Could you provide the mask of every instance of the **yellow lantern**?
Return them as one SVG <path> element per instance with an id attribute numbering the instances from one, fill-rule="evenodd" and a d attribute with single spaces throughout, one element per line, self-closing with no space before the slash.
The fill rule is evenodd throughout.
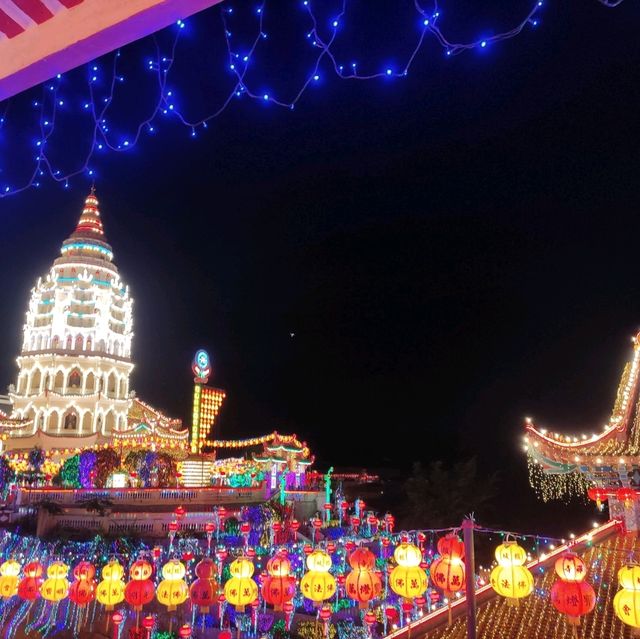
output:
<path id="1" fill-rule="evenodd" d="M 47 569 L 47 578 L 41 586 L 40 591 L 43 598 L 49 601 L 58 602 L 67 597 L 70 584 L 66 577 L 70 568 L 65 564 L 56 560 Z"/>
<path id="2" fill-rule="evenodd" d="M 389 584 L 392 590 L 398 595 L 406 600 L 411 600 L 423 594 L 427 588 L 427 579 L 426 572 L 418 566 L 403 566 L 401 565 L 394 568 L 389 578 Z"/>
<path id="3" fill-rule="evenodd" d="M 309 570 L 303 577 L 300 584 L 300 589 L 304 597 L 318 603 L 329 599 L 336 592 L 336 582 L 334 577 L 329 573 L 332 563 L 331 558 L 327 552 L 318 549 L 309 554 L 306 561 Z"/>
<path id="4" fill-rule="evenodd" d="M 174 559 L 166 563 L 163 567 L 162 572 L 164 579 L 159 585 L 156 594 L 158 601 L 162 604 L 166 606 L 169 612 L 174 611 L 178 605 L 182 604 L 187 600 L 189 592 L 187 585 L 183 578 L 186 574 L 186 570 L 184 564 L 178 560 Z"/>
<path id="5" fill-rule="evenodd" d="M 427 578 L 426 573 L 423 569 L 419 567 L 422 560 L 422 553 L 420 549 L 413 544 L 403 542 L 397 546 L 394 552 L 394 558 L 398 564 L 393 570 L 389 578 L 389 585 L 395 593 L 407 600 L 410 600 L 423 594 L 427 588 Z"/>
<path id="6" fill-rule="evenodd" d="M 640 635 L 640 567 L 636 564 L 629 564 L 622 567 L 618 573 L 618 580 L 622 588 L 615 596 L 613 602 L 614 609 L 619 619 L 624 623 L 632 627 L 634 635 Z"/>
<path id="7" fill-rule="evenodd" d="M 102 570 L 102 575 L 103 579 L 98 586 L 96 594 L 97 600 L 106 607 L 106 610 L 113 610 L 115 605 L 121 603 L 124 599 L 124 594 L 125 586 L 122 580 L 124 573 L 123 567 L 116 560 L 112 560 L 104 566 Z"/>
<path id="8" fill-rule="evenodd" d="M 509 604 L 517 605 L 519 599 L 530 595 L 533 589 L 533 577 L 531 573 L 524 565 L 527 557 L 525 550 L 514 541 L 507 541 L 496 548 L 495 555 L 498 565 L 491 573 L 490 582 L 493 589 L 500 595 L 506 597 Z"/>
<path id="9" fill-rule="evenodd" d="M 409 543 L 401 543 L 396 548 L 394 552 L 394 558 L 399 566 L 419 566 L 422 560 L 422 553 L 418 547 Z"/>
<path id="10" fill-rule="evenodd" d="M 19 579 L 18 577 L 21 567 L 19 563 L 13 559 L 9 559 L 0 565 L 0 596 L 7 599 L 17 594 L 18 583 Z"/>
<path id="11" fill-rule="evenodd" d="M 307 566 L 310 571 L 327 572 L 331 569 L 332 561 L 330 555 L 324 551 L 319 549 L 316 549 L 307 556 L 306 562 Z"/>
<path id="12" fill-rule="evenodd" d="M 244 612 L 245 606 L 253 602 L 258 597 L 258 588 L 256 582 L 251 578 L 254 571 L 253 563 L 248 559 L 244 557 L 239 557 L 230 564 L 230 572 L 232 576 L 225 584 L 224 589 L 224 593 L 228 602 L 235 606 L 237 612 Z"/>

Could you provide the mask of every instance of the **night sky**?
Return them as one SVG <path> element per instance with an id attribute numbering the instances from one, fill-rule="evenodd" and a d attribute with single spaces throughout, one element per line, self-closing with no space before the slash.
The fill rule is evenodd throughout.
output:
<path id="1" fill-rule="evenodd" d="M 437 48 L 427 48 L 406 80 L 348 83 L 324 76 L 293 112 L 251 102 L 236 105 L 193 142 L 183 128 L 166 124 L 160 134 L 126 154 L 112 155 L 98 164 L 97 190 L 106 231 L 118 265 L 135 298 L 134 386 L 140 397 L 176 416 L 189 418 L 191 384 L 190 363 L 196 348 L 205 347 L 214 359 L 214 383 L 229 392 L 216 435 L 228 439 L 277 430 L 296 433 L 315 450 L 321 464 L 410 469 L 412 461 L 478 456 L 482 472 L 501 471 L 501 490 L 516 512 L 535 501 L 526 484 L 526 461 L 521 446 L 523 416 L 568 432 L 590 432 L 608 419 L 623 364 L 630 357 L 630 336 L 640 328 L 639 211 L 640 6 L 631 2 L 610 10 L 590 0 L 548 3 L 540 26 L 507 43 L 447 60 Z M 79 177 L 68 191 L 50 184 L 1 201 L 0 263 L 2 267 L 0 384 L 13 383 L 30 287 L 48 268 L 78 217 L 90 183 Z M 525 3 L 491 11 L 492 2 L 462 26 L 515 22 Z M 375 61 L 401 48 L 403 31 L 398 29 L 396 46 L 354 41 Z M 189 23 L 195 37 L 211 17 L 209 12 Z M 301 45 L 292 37 L 281 44 L 290 56 Z M 376 34 L 385 17 L 381 13 L 366 24 Z M 507 510 L 498 520 L 506 524 L 519 519 Z"/>

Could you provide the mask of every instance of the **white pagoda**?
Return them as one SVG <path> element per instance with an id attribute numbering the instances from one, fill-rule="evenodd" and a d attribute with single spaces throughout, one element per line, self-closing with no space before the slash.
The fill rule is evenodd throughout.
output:
<path id="1" fill-rule="evenodd" d="M 62 245 L 61 253 L 45 276 L 39 279 L 32 291 L 25 322 L 22 349 L 17 361 L 19 370 L 16 384 L 9 387 L 12 412 L 7 418 L 0 413 L 0 431 L 4 436 L 6 449 L 26 449 L 38 445 L 46 449 L 83 447 L 110 442 L 116 434 L 123 435 L 138 426 L 130 421 L 139 420 L 140 403 L 130 390 L 132 328 L 132 299 L 113 262 L 113 252 L 105 237 L 96 196 L 93 188 L 86 201 L 76 229 Z M 172 439 L 183 441 L 188 434 L 180 431 L 181 423 L 154 411 L 157 417 L 156 424 L 144 424 L 159 436 L 166 434 Z"/>

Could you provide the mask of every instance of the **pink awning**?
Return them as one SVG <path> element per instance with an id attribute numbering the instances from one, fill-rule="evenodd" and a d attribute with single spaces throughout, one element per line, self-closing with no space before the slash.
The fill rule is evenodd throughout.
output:
<path id="1" fill-rule="evenodd" d="M 222 0 L 0 0 L 0 101 L 131 42 L 150 34 L 217 3 Z"/>

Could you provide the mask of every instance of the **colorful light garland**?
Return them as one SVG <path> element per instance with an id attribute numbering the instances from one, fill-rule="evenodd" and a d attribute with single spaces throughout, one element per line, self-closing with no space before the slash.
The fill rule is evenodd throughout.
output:
<path id="1" fill-rule="evenodd" d="M 41 180 L 47 176 L 68 188 L 71 177 L 85 174 L 93 179 L 96 175 L 95 158 L 103 151 L 125 152 L 135 147 L 144 133 L 152 134 L 156 131 L 158 119 L 172 118 L 184 125 L 193 137 L 228 108 L 237 99 L 247 98 L 267 104 L 294 109 L 310 86 L 319 84 L 323 72 L 332 73 L 342 80 L 389 80 L 406 77 L 427 40 L 432 39 L 442 48 L 445 57 L 452 57 L 469 50 L 483 51 L 499 42 L 513 38 L 528 28 L 536 28 L 544 0 L 534 0 L 528 12 L 509 29 L 466 42 L 450 41 L 440 27 L 441 13 L 437 0 L 428 8 L 414 0 L 414 8 L 418 21 L 410 26 L 414 44 L 402 64 L 364 71 L 364 65 L 355 62 L 345 63 L 335 48 L 345 30 L 348 1 L 343 0 L 339 10 L 328 18 L 322 17 L 313 9 L 311 0 L 302 0 L 301 6 L 307 22 L 305 37 L 314 51 L 314 58 L 298 89 L 285 98 L 263 88 L 263 79 L 249 79 L 247 74 L 268 35 L 265 29 L 266 1 L 253 8 L 256 24 L 255 32 L 249 45 L 236 44 L 231 25 L 235 8 L 227 3 L 213 10 L 220 11 L 226 53 L 225 68 L 232 78 L 232 86 L 217 108 L 204 117 L 192 120 L 178 104 L 170 77 L 176 56 L 179 36 L 187 24 L 178 20 L 172 42 L 165 54 L 154 39 L 154 55 L 146 58 L 145 67 L 157 77 L 157 88 L 147 115 L 131 126 L 129 135 L 111 132 L 111 110 L 116 102 L 116 89 L 125 78 L 120 69 L 120 50 L 113 54 L 109 72 L 102 74 L 103 62 L 93 62 L 87 66 L 87 97 L 80 101 L 66 98 L 63 94 L 69 74 L 57 77 L 41 86 L 42 96 L 34 99 L 32 91 L 26 92 L 36 113 L 38 134 L 34 142 L 34 165 L 18 186 L 6 183 L 0 186 L 0 198 L 41 185 Z M 58 168 L 49 152 L 52 136 L 61 114 L 66 114 L 74 108 L 74 101 L 81 115 L 89 118 L 90 132 L 85 156 L 71 169 Z M 10 101 L 0 104 L 0 130 L 8 126 Z M 617 7 L 623 0 L 597 0 L 605 7 Z M 83 117 L 75 117 L 75 127 Z M 7 157 L 15 158 L 16 154 L 8 153 Z"/>

